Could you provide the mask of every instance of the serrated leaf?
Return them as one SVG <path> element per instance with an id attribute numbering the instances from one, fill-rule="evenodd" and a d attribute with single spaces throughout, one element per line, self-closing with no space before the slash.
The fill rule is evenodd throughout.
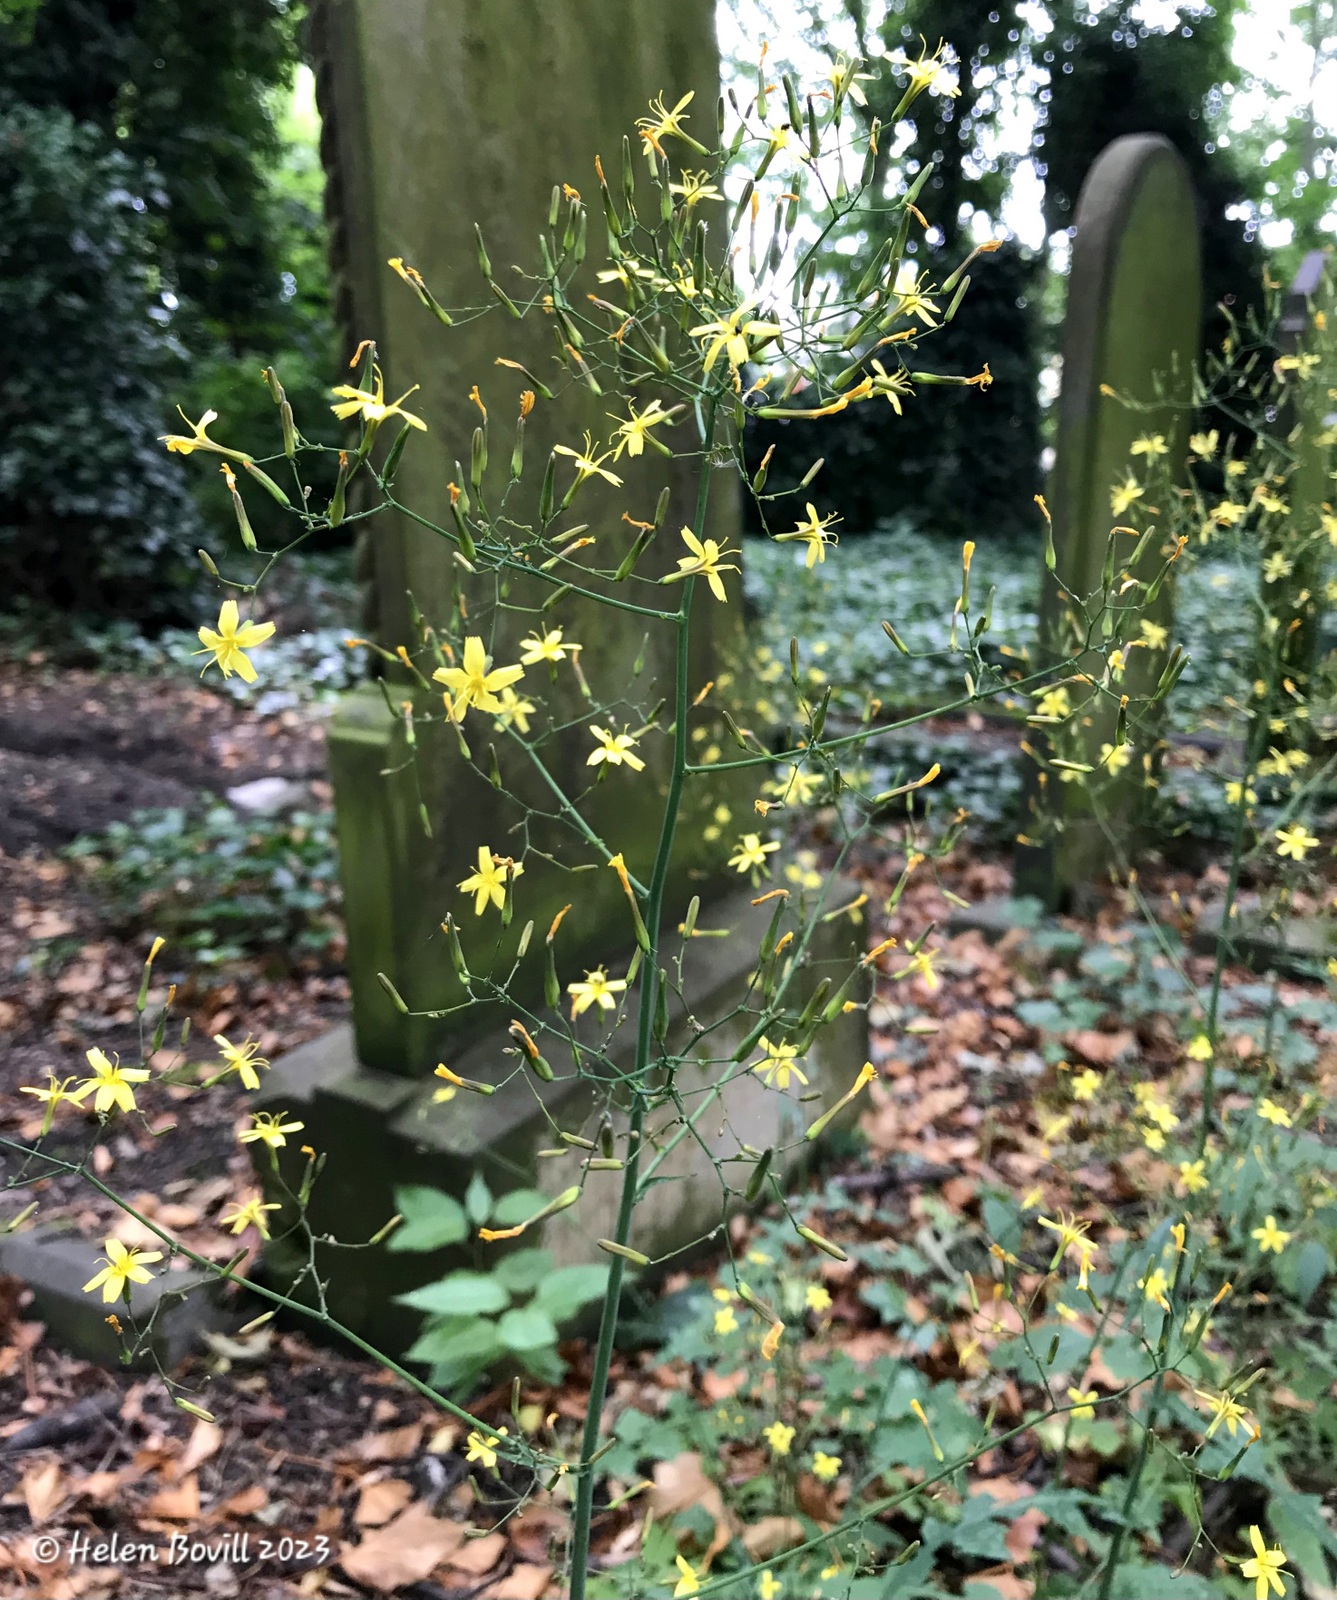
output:
<path id="1" fill-rule="evenodd" d="M 477 1227 L 487 1223 L 491 1214 L 493 1202 L 491 1191 L 480 1173 L 475 1172 L 472 1176 L 465 1195 L 465 1207 L 470 1221 Z"/>
<path id="2" fill-rule="evenodd" d="M 556 1327 L 548 1314 L 532 1305 L 508 1310 L 498 1323 L 498 1336 L 508 1350 L 523 1352 L 555 1344 L 558 1336 Z"/>
<path id="3" fill-rule="evenodd" d="M 454 1316 L 469 1316 L 499 1312 L 505 1309 L 510 1301 L 510 1293 L 493 1275 L 459 1270 L 436 1282 L 395 1298 L 395 1302 L 429 1313 Z"/>
<path id="4" fill-rule="evenodd" d="M 568 1319 L 590 1302 L 602 1298 L 607 1289 L 610 1267 L 606 1264 L 569 1265 L 550 1274 L 539 1284 L 533 1303 L 548 1314 L 556 1323 Z"/>
<path id="5" fill-rule="evenodd" d="M 468 1220 L 458 1201 L 441 1191 L 426 1186 L 408 1186 L 395 1189 L 395 1204 L 404 1221 L 389 1237 L 387 1248 L 393 1252 L 416 1252 L 436 1250 L 462 1241 L 469 1235 Z"/>
<path id="6" fill-rule="evenodd" d="M 524 1222 L 547 1205 L 549 1197 L 536 1190 L 523 1189 L 510 1192 L 497 1200 L 492 1211 L 492 1220 L 497 1226 L 504 1227 L 514 1226 Z"/>
<path id="7" fill-rule="evenodd" d="M 481 1367 L 503 1352 L 497 1324 L 490 1319 L 479 1317 L 462 1325 L 457 1322 L 427 1329 L 407 1352 L 406 1360 L 441 1363 L 473 1363 Z"/>
<path id="8" fill-rule="evenodd" d="M 514 1250 L 500 1259 L 493 1271 L 498 1280 L 514 1294 L 531 1292 L 553 1269 L 552 1251 L 537 1247 Z"/>

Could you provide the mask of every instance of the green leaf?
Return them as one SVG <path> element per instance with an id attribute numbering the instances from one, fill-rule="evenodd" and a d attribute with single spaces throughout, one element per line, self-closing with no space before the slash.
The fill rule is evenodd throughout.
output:
<path id="1" fill-rule="evenodd" d="M 1307 1308 L 1317 1289 L 1330 1270 L 1330 1260 L 1327 1248 L 1319 1240 L 1310 1240 L 1304 1244 L 1296 1256 L 1293 1269 L 1296 1299 Z"/>
<path id="2" fill-rule="evenodd" d="M 569 1265 L 550 1274 L 539 1284 L 533 1304 L 545 1312 L 557 1323 L 572 1316 L 584 1306 L 602 1297 L 606 1291 L 610 1269 L 608 1264 Z"/>
<path id="3" fill-rule="evenodd" d="M 1299 1573 L 1307 1588 L 1317 1594 L 1331 1591 L 1331 1581 L 1325 1548 L 1333 1548 L 1333 1537 L 1322 1515 L 1322 1502 L 1317 1495 L 1307 1495 L 1287 1489 L 1274 1492 L 1267 1505 L 1267 1522 L 1287 1555 L 1287 1564 Z"/>
<path id="4" fill-rule="evenodd" d="M 556 1327 L 547 1313 L 533 1306 L 508 1310 L 500 1321 L 498 1331 L 500 1339 L 507 1349 L 522 1352 L 548 1345 L 555 1345 L 558 1336 Z"/>
<path id="5" fill-rule="evenodd" d="M 459 1270 L 436 1282 L 395 1298 L 395 1302 L 429 1313 L 457 1316 L 466 1316 L 497 1312 L 506 1308 L 510 1300 L 510 1292 L 492 1275 Z"/>
<path id="6" fill-rule="evenodd" d="M 553 1257 L 551 1251 L 541 1248 L 522 1248 L 511 1252 L 500 1259 L 493 1271 L 494 1276 L 513 1294 L 525 1293 L 533 1290 L 553 1270 Z"/>
<path id="7" fill-rule="evenodd" d="M 493 1202 L 490 1189 L 480 1173 L 474 1173 L 468 1186 L 465 1197 L 465 1206 L 470 1221 L 478 1227 L 489 1220 Z"/>
<path id="8" fill-rule="evenodd" d="M 407 1352 L 406 1360 L 457 1364 L 472 1363 L 482 1366 L 503 1352 L 497 1324 L 489 1319 L 479 1317 L 462 1323 L 453 1318 L 450 1323 L 428 1328 Z"/>
<path id="9" fill-rule="evenodd" d="M 409 1186 L 394 1189 L 396 1208 L 405 1220 L 389 1237 L 387 1248 L 393 1252 L 412 1252 L 431 1251 L 464 1241 L 468 1234 L 468 1221 L 458 1201 L 438 1190 L 422 1186 Z"/>
<path id="10" fill-rule="evenodd" d="M 547 1205 L 550 1197 L 538 1191 L 522 1189 L 510 1192 L 498 1199 L 492 1212 L 492 1219 L 495 1224 L 502 1227 L 514 1226 L 524 1222 Z"/>

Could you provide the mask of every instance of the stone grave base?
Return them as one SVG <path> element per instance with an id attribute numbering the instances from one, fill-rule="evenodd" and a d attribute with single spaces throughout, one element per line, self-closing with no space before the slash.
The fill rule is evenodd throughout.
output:
<path id="1" fill-rule="evenodd" d="M 489 1082 L 515 1070 L 507 1086 L 491 1097 L 460 1090 L 446 1103 L 433 1103 L 441 1078 L 411 1079 L 364 1068 L 356 1058 L 351 1026 L 343 1026 L 275 1061 L 254 1101 L 257 1109 L 288 1112 L 306 1125 L 280 1153 L 282 1176 L 295 1188 L 308 1163 L 299 1148 L 307 1143 L 327 1157 L 307 1211 L 312 1231 L 348 1243 L 366 1243 L 395 1213 L 395 1187 L 425 1184 L 462 1199 L 472 1174 L 481 1173 L 496 1196 L 518 1188 L 537 1188 L 553 1197 L 581 1180 L 585 1151 L 573 1149 L 563 1159 L 536 1159 L 537 1150 L 558 1146 L 557 1128 L 591 1137 L 595 1131 L 591 1088 L 580 1082 L 541 1084 L 518 1064 L 500 1007 L 498 1028 L 446 1063 L 462 1077 Z M 703 1239 L 723 1217 L 722 1191 L 710 1156 L 732 1157 L 743 1142 L 760 1149 L 801 1139 L 804 1129 L 851 1087 L 867 1055 L 867 1016 L 858 1009 L 821 1030 L 804 1067 L 811 1086 L 780 1093 L 743 1072 L 718 1099 L 711 1095 L 712 1073 L 689 1062 L 679 1071 L 678 1088 L 696 1124 L 655 1170 L 658 1178 L 638 1209 L 630 1245 L 652 1259 Z M 485 1269 L 507 1249 L 543 1242 L 561 1265 L 606 1260 L 595 1240 L 614 1235 L 621 1172 L 589 1173 L 581 1202 L 513 1243 L 470 1242 L 432 1255 L 316 1247 L 330 1315 L 389 1354 L 403 1351 L 416 1335 L 422 1316 L 392 1304 L 392 1297 L 432 1281 L 451 1268 Z M 740 1005 L 773 904 L 752 907 L 753 890 L 745 889 L 702 909 L 697 929 L 733 928 L 729 938 L 694 937 L 683 960 L 683 988 L 706 1023 Z M 845 914 L 818 925 L 800 981 L 804 998 L 826 976 L 836 990 L 865 946 L 863 925 Z M 266 1282 L 290 1283 L 305 1260 L 304 1248 L 290 1240 L 266 1250 Z M 711 1058 L 727 1057 L 754 1024 L 749 1012 L 720 1024 L 702 1044 Z M 631 1065 L 635 1036 L 634 1006 L 608 1051 L 615 1064 Z M 665 1104 L 649 1114 L 647 1131 L 667 1130 L 659 1149 L 674 1140 L 673 1109 Z M 839 882 L 829 903 L 838 908 L 856 899 L 856 887 Z M 267 1152 L 257 1145 L 257 1171 L 274 1188 Z M 741 1189 L 749 1170 L 741 1164 L 724 1169 Z M 599 1034 L 588 1012 L 581 1033 L 591 1043 Z M 657 1155 L 652 1143 L 642 1161 L 642 1175 Z M 620 1153 L 625 1118 L 614 1123 Z M 554 1058 L 557 1072 L 570 1071 L 568 1060 Z M 674 1017 L 674 1030 L 681 1039 L 686 1020 Z M 844 1115 L 851 1123 L 859 1112 L 857 1102 Z M 820 1097 L 799 1104 L 800 1092 Z"/>
<path id="2" fill-rule="evenodd" d="M 1232 962 L 1259 971 L 1272 971 L 1288 977 L 1309 978 L 1324 974 L 1328 960 L 1337 956 L 1337 928 L 1329 921 L 1319 918 L 1289 917 L 1277 922 L 1263 922 L 1246 910 L 1234 921 Z M 1214 956 L 1221 933 L 1221 909 L 1209 906 L 1200 916 L 1193 936 L 1193 947 L 1196 953 Z"/>

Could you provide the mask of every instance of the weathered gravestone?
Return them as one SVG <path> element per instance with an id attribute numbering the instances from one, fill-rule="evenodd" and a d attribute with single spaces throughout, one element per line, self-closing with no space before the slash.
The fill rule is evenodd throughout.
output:
<path id="1" fill-rule="evenodd" d="M 525 380 L 498 356 L 550 378 L 558 400 L 540 403 L 526 421 L 525 476 L 507 511 L 531 521 L 550 446 L 610 434 L 612 403 L 564 380 L 544 317 L 515 321 L 497 310 L 478 265 L 476 220 L 501 287 L 515 289 L 508 263 L 533 266 L 555 183 L 593 191 L 596 152 L 616 185 L 624 137 L 653 95 L 694 93 L 692 130 L 711 141 L 719 82 L 712 0 L 649 7 L 627 0 L 322 0 L 316 11 L 318 72 L 343 319 L 352 343 L 372 336 L 392 393 L 421 385 L 411 404 L 431 430 L 411 441 L 395 481 L 396 498 L 441 524 L 449 519 L 446 491 L 478 421 L 474 384 L 495 425 L 510 429 Z M 474 974 L 507 973 L 527 922 L 535 931 L 513 991 L 542 1006 L 545 931 L 569 903 L 555 947 L 562 987 L 599 963 L 620 976 L 632 952 L 633 928 L 617 876 L 575 829 L 522 750 L 495 735 L 503 788 L 520 796 L 531 815 L 465 764 L 433 698 L 436 727 L 418 732 L 416 767 L 379 685 L 369 685 L 344 701 L 330 732 L 352 995 L 352 1024 L 275 1064 L 260 1103 L 300 1117 L 304 1141 L 329 1156 L 312 1201 L 312 1226 L 344 1240 L 364 1239 L 393 1213 L 395 1184 L 426 1184 L 460 1195 L 478 1167 L 496 1192 L 539 1184 L 555 1195 L 580 1177 L 575 1161 L 534 1161 L 559 1126 L 577 1132 L 593 1104 L 591 1091 L 568 1080 L 541 1093 L 525 1079 L 488 1098 L 462 1092 L 440 1104 L 439 1061 L 466 1078 L 494 1082 L 517 1067 L 505 1002 L 434 1019 L 401 1015 L 377 979 L 385 972 L 413 1011 L 447 1009 L 463 998 L 440 923 L 453 912 Z M 619 696 L 646 708 L 672 689 L 672 629 L 571 596 L 540 616 L 549 589 L 527 580 L 506 591 L 463 574 L 445 540 L 405 519 L 379 515 L 363 538 L 370 632 L 385 648 L 415 647 L 414 608 L 435 624 L 462 606 L 499 663 L 517 660 L 521 635 L 561 626 L 598 701 Z M 750 809 L 763 771 L 738 784 L 691 782 L 677 831 L 669 910 L 676 922 L 694 892 L 702 894 L 701 928 L 735 927 L 730 938 L 692 940 L 685 982 L 702 1017 L 746 979 L 769 911 L 720 878 L 721 848 L 757 823 Z M 699 1234 L 721 1218 L 720 1184 L 700 1143 L 734 1155 L 740 1138 L 759 1148 L 786 1141 L 818 1114 L 745 1078 L 728 1089 L 728 1126 L 715 1102 L 657 1170 L 684 1180 L 650 1189 L 633 1243 L 650 1256 Z M 611 771 L 585 810 L 590 823 L 642 882 L 649 877 L 668 765 L 668 738 L 643 739 L 647 772 Z M 332 1258 L 331 1308 L 354 1329 L 396 1345 L 416 1321 L 386 1302 L 428 1275 L 422 1258 L 375 1251 Z M 631 540 L 621 513 L 649 521 L 668 463 L 649 453 L 617 464 L 623 488 L 588 482 L 563 525 L 587 523 L 602 547 L 621 553 Z M 612 1234 L 619 1176 L 590 1175 L 581 1204 L 549 1224 L 544 1241 L 562 1261 L 596 1258 L 593 1239 Z M 459 884 L 475 870 L 480 845 L 524 861 L 513 924 L 499 933 L 496 912 L 479 921 Z M 742 608 L 737 585 L 727 608 L 698 593 L 691 692 L 727 674 Z M 665 531 L 639 571 L 672 570 L 677 527 L 690 522 L 701 465 L 690 420 L 666 437 L 678 450 Z M 834 1102 L 862 1062 L 861 1015 L 842 1022 L 819 1046 L 814 1083 Z M 591 738 L 583 725 L 547 744 L 543 755 L 566 794 L 586 789 Z M 493 307 L 493 313 L 441 328 L 385 264 L 393 256 L 412 265 L 445 305 Z M 845 917 L 826 925 L 813 951 L 811 978 L 844 979 L 860 935 Z M 587 708 L 569 662 L 527 669 L 558 723 Z M 722 469 L 711 486 L 710 535 L 723 543 L 738 530 L 735 487 Z M 603 231 L 596 200 L 581 290 L 596 289 Z M 695 714 L 693 755 L 712 742 L 710 706 Z M 479 717 L 466 727 L 477 752 L 486 752 L 492 719 Z M 300 1260 L 275 1249 L 271 1268 L 289 1272 Z M 618 1036 L 608 1058 L 625 1064 L 629 1040 Z M 305 1164 L 292 1148 L 283 1153 L 291 1177 Z M 693 1106 L 710 1079 L 695 1073 Z M 389 698 L 413 697 L 407 678 Z"/>
<path id="2" fill-rule="evenodd" d="M 1110 492 L 1128 476 L 1131 446 L 1140 435 L 1163 435 L 1173 481 L 1182 483 L 1201 318 L 1201 270 L 1195 199 L 1186 167 L 1169 142 L 1159 135 L 1137 134 L 1115 140 L 1092 165 L 1078 203 L 1066 308 L 1055 461 L 1048 488 L 1058 575 L 1069 590 L 1081 597 L 1099 589 L 1112 525 L 1131 524 L 1141 529 L 1157 518 L 1145 499 L 1114 515 Z M 1054 772 L 1043 805 L 1053 820 L 1043 842 L 1019 848 L 1016 875 L 1018 893 L 1037 896 L 1051 907 L 1080 903 L 1107 877 L 1113 854 L 1082 782 L 1060 782 Z M 1133 851 L 1154 737 L 1142 733 L 1122 774 L 1101 778 L 1101 809 L 1126 848 Z M 1041 605 L 1040 660 L 1060 661 L 1081 644 L 1085 629 L 1070 602 L 1046 570 Z M 1108 696 L 1081 709 L 1065 734 L 1077 734 L 1062 753 L 1077 762 L 1099 767 L 1101 746 L 1113 742 L 1117 703 Z M 1166 646 L 1130 649 L 1123 690 L 1133 697 L 1155 687 L 1166 661 Z M 1170 633 L 1173 617 L 1172 587 L 1167 581 L 1146 617 Z M 1153 541 L 1135 575 L 1146 580 L 1164 560 L 1164 541 Z M 1119 570 L 1124 571 L 1133 540 L 1120 534 Z M 1074 669 L 1104 670 L 1092 651 Z"/>

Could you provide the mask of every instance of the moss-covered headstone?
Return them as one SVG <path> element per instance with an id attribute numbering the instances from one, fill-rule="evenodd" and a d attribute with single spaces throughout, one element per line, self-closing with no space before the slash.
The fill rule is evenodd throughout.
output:
<path id="1" fill-rule="evenodd" d="M 397 500 L 438 524 L 450 523 L 449 484 L 468 480 L 471 437 L 486 406 L 502 489 L 523 390 L 540 394 L 525 423 L 525 471 L 505 513 L 533 525 L 551 447 L 607 438 L 621 418 L 554 360 L 553 322 L 541 315 L 511 318 L 480 263 L 477 222 L 498 288 L 531 295 L 510 264 L 534 268 L 555 185 L 585 192 L 599 221 L 594 159 L 619 184 L 625 137 L 654 96 L 692 96 L 689 129 L 712 144 L 719 84 L 713 0 L 684 0 L 662 7 L 624 0 L 320 0 L 315 37 L 340 310 L 350 346 L 374 338 L 389 395 L 419 386 L 409 405 L 429 426 L 411 439 L 394 482 Z M 569 658 L 527 667 L 538 731 L 572 725 L 542 745 L 553 788 L 524 750 L 480 714 L 465 725 L 479 771 L 463 759 L 440 702 L 403 674 L 348 696 L 329 734 L 348 939 L 352 1024 L 274 1064 L 261 1101 L 301 1117 L 304 1141 L 329 1158 L 311 1201 L 311 1226 L 343 1240 L 365 1239 L 393 1213 L 397 1186 L 428 1185 L 463 1196 L 472 1171 L 483 1171 L 494 1192 L 545 1185 L 554 1194 L 572 1182 L 569 1163 L 534 1160 L 560 1128 L 582 1128 L 597 1097 L 562 1060 L 556 1084 L 512 1083 L 492 1097 L 450 1091 L 432 1072 L 441 1061 L 462 1077 L 496 1083 L 516 1069 L 507 1001 L 467 1007 L 442 919 L 455 917 L 472 975 L 506 977 L 528 923 L 535 932 L 507 992 L 543 1007 L 545 933 L 568 904 L 555 947 L 561 987 L 602 963 L 620 975 L 634 949 L 634 928 L 618 876 L 563 802 L 591 784 L 589 702 Z M 559 594 L 538 579 L 485 580 L 462 569 L 449 542 L 401 514 L 369 518 L 361 547 L 366 634 L 384 649 L 418 648 L 418 622 L 466 618 L 499 663 L 519 660 L 523 636 L 561 628 L 597 704 L 618 700 L 636 720 L 673 689 L 674 630 L 658 620 Z M 755 788 L 691 781 L 678 825 L 667 912 L 675 920 L 699 892 L 702 929 L 736 928 L 730 938 L 693 940 L 684 988 L 704 1016 L 743 991 L 769 909 L 748 906 L 753 891 L 719 879 L 730 842 L 748 827 Z M 705 1148 L 735 1154 L 740 1136 L 759 1148 L 791 1141 L 816 1114 L 744 1075 L 731 1089 L 728 1123 L 718 1114 L 655 1158 L 656 1183 L 637 1215 L 638 1243 L 650 1255 L 698 1235 L 721 1219 L 721 1190 Z M 693 418 L 659 434 L 678 454 L 606 462 L 622 485 L 591 478 L 550 536 L 591 537 L 615 556 L 632 544 L 624 516 L 649 524 L 668 470 L 672 500 L 639 573 L 673 570 L 679 526 L 690 523 L 704 464 Z M 642 883 L 654 853 L 671 754 L 665 718 L 640 743 L 647 770 L 611 769 L 579 810 Z M 422 1257 L 372 1252 L 321 1259 L 336 1314 L 360 1332 L 401 1349 L 416 1319 L 388 1302 L 431 1274 Z M 736 581 L 730 605 L 718 605 L 703 583 L 695 601 L 690 697 L 727 674 L 743 606 Z M 591 1260 L 594 1237 L 613 1234 L 618 1179 L 590 1176 L 579 1206 L 547 1225 L 544 1242 L 562 1260 Z M 510 925 L 459 887 L 475 870 L 481 847 L 523 862 Z M 828 1100 L 839 1098 L 862 1059 L 861 1014 L 831 1029 L 810 1064 L 839 1063 Z M 841 917 L 811 945 L 813 964 L 843 981 L 861 932 Z M 721 469 L 710 486 L 708 535 L 737 544 L 737 484 Z M 444 328 L 386 262 L 407 262 L 457 316 Z M 598 291 L 604 241 L 600 221 L 571 296 Z M 415 754 L 384 691 L 434 717 L 417 725 Z M 711 1037 L 711 1054 L 731 1050 L 748 1025 L 743 1015 Z M 631 1042 L 620 1034 L 604 1054 L 605 1082 L 613 1083 Z M 290 1276 L 304 1264 L 289 1242 L 268 1255 L 272 1270 Z M 707 760 L 709 707 L 694 713 L 692 756 Z M 404 1015 L 381 985 L 385 973 L 412 1012 L 447 1011 L 441 1018 Z M 569 458 L 559 457 L 558 499 L 572 482 Z M 305 1159 L 284 1150 L 291 1182 Z"/>
<path id="2" fill-rule="evenodd" d="M 1166 488 L 1182 481 L 1201 322 L 1201 270 L 1195 200 L 1187 169 L 1169 142 L 1159 135 L 1137 134 L 1114 140 L 1093 164 L 1078 201 L 1064 329 L 1056 454 L 1047 494 L 1059 577 L 1070 593 L 1083 597 L 1100 588 L 1112 526 L 1156 520 L 1147 501 L 1121 504 L 1115 493 L 1130 475 L 1135 440 L 1158 436 L 1168 470 Z M 1086 783 L 1058 781 L 1051 771 L 1042 805 L 1051 820 L 1043 843 L 1023 845 L 1017 863 L 1018 890 L 1065 906 L 1107 877 L 1114 851 L 1092 808 Z M 1107 760 L 1101 778 L 1101 810 L 1122 844 L 1133 847 L 1152 749 L 1134 746 L 1123 772 L 1111 776 Z M 1172 585 L 1166 582 L 1146 614 L 1148 642 L 1127 652 L 1126 691 L 1135 695 L 1154 687 L 1165 664 L 1173 617 Z M 1046 570 L 1041 612 L 1041 658 L 1052 662 L 1069 657 L 1084 639 L 1085 621 Z M 1114 735 L 1117 702 L 1109 696 L 1092 700 L 1064 731 L 1066 756 L 1098 770 Z M 1163 541 L 1152 541 L 1135 576 L 1148 579 L 1164 561 Z"/>

